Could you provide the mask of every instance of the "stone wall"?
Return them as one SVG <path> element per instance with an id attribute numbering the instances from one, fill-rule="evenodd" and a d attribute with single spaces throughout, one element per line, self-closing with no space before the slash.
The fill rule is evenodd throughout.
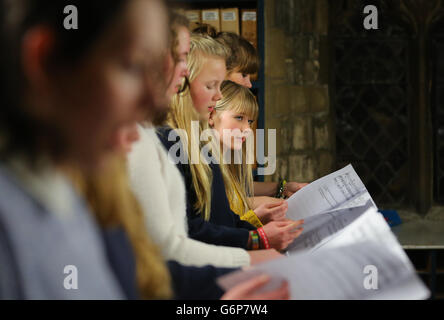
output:
<path id="1" fill-rule="evenodd" d="M 332 116 L 329 106 L 328 79 L 328 47 L 327 43 L 328 23 L 328 0 L 265 0 L 265 77 L 266 81 L 265 102 L 265 129 L 276 129 L 277 135 L 277 163 L 275 175 L 265 177 L 265 181 L 276 181 L 280 176 L 292 181 L 311 181 L 330 172 L 333 168 L 334 136 L 332 132 Z"/>

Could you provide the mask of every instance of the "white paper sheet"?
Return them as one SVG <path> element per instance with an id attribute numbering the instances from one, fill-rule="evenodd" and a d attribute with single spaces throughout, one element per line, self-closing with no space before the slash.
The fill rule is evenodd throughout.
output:
<path id="1" fill-rule="evenodd" d="M 326 249 L 333 248 L 355 244 L 362 241 L 373 242 L 385 247 L 400 259 L 410 265 L 410 261 L 382 215 L 375 209 L 369 200 L 365 206 L 348 209 L 343 209 L 320 215 L 309 218 L 307 232 L 305 233 L 306 229 L 288 248 L 286 254 L 290 256 L 303 250 L 307 250 L 312 253 L 317 253 Z"/>
<path id="2" fill-rule="evenodd" d="M 304 231 L 288 248 L 286 257 L 261 264 L 247 271 L 239 271 L 220 278 L 218 282 L 222 288 L 228 289 L 259 274 L 265 273 L 272 276 L 272 280 L 263 290 L 277 288 L 284 278 L 290 283 L 291 299 L 426 299 L 430 293 L 416 274 L 413 266 L 383 217 L 377 210 L 375 203 L 351 165 L 315 181 L 294 194 L 288 201 L 289 207 L 286 217 L 296 220 L 305 218 Z M 377 273 L 377 288 L 366 288 L 364 281 L 369 276 L 365 271 L 366 266 L 376 267 Z"/>
<path id="3" fill-rule="evenodd" d="M 302 250 L 315 250 L 341 233 L 341 231 L 353 222 L 370 208 L 367 206 L 336 210 L 318 215 L 311 216 L 305 219 L 304 229 L 301 235 L 297 238 L 294 241 L 287 249 L 288 253 L 296 252 Z M 354 242 L 353 241 L 349 241 L 348 245 Z"/>
<path id="4" fill-rule="evenodd" d="M 395 255 L 409 265 L 410 261 L 381 213 L 377 212 L 375 208 L 369 202 L 363 207 L 351 209 L 350 212 L 355 212 L 356 219 L 339 231 L 327 238 L 312 250 L 313 252 L 330 248 L 334 248 L 354 244 L 360 242 L 372 242 L 391 251 Z M 364 212 L 360 214 L 358 213 L 360 208 Z"/>
<path id="5" fill-rule="evenodd" d="M 330 211 L 335 209 L 353 207 L 365 205 L 368 200 L 371 200 L 372 204 L 376 207 L 370 195 L 359 177 L 351 165 L 347 166 L 337 171 L 323 177 L 311 183 L 292 195 L 288 200 L 288 205 L 287 218 L 295 220 L 304 219 L 308 217 Z"/>
<path id="6" fill-rule="evenodd" d="M 353 245 L 326 249 L 320 254 L 312 254 L 306 251 L 287 257 L 261 264 L 249 271 L 240 271 L 226 275 L 218 279 L 219 285 L 226 290 L 259 274 L 265 273 L 272 276 L 272 282 L 262 290 L 268 290 L 279 286 L 283 278 L 289 282 L 291 299 L 384 299 L 426 299 L 429 295 L 429 291 L 415 274 L 409 261 L 404 261 L 390 251 L 374 242 L 362 241 Z M 375 267 L 377 273 L 375 282 L 377 288 L 365 286 L 365 280 L 371 275 L 365 270 L 366 266 Z M 375 276 L 374 271 L 371 276 Z"/>

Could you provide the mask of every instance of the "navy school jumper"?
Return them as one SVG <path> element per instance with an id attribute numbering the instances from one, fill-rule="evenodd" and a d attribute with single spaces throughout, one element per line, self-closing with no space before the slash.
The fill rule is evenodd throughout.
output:
<path id="1" fill-rule="evenodd" d="M 211 244 L 238 247 L 246 249 L 250 230 L 256 230 L 256 228 L 249 223 L 240 219 L 240 217 L 231 210 L 225 189 L 222 173 L 218 164 L 210 164 L 213 176 L 211 190 L 212 192 L 210 217 L 209 221 L 205 221 L 200 214 L 193 206 L 196 200 L 196 195 L 192 185 L 192 177 L 189 165 L 184 163 L 180 163 L 176 164 L 184 179 L 187 192 L 187 210 L 188 232 L 190 238 Z M 164 147 L 168 150 L 175 145 L 180 142 L 180 138 L 173 131 L 173 135 L 177 138 L 173 141 L 168 141 L 168 135 L 174 130 L 169 127 L 162 127 L 157 129 L 157 134 Z M 184 147 L 180 149 L 186 150 Z"/>

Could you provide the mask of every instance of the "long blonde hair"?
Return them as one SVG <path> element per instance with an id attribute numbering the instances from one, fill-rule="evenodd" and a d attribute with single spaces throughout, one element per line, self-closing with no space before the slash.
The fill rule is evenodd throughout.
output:
<path id="1" fill-rule="evenodd" d="M 108 162 L 104 168 L 94 173 L 85 173 L 79 167 L 71 166 L 65 170 L 80 194 L 84 196 L 91 211 L 100 226 L 104 228 L 122 227 L 127 234 L 135 256 L 137 285 L 142 299 L 168 299 L 173 297 L 173 293 L 170 274 L 160 250 L 150 238 L 145 227 L 143 212 L 135 197 L 131 192 L 127 176 L 126 163 L 123 156 L 116 156 Z"/>
<path id="2" fill-rule="evenodd" d="M 200 117 L 198 113 L 194 108 L 189 86 L 185 91 L 174 96 L 172 100 L 170 112 L 167 122 L 168 125 L 174 129 L 182 129 L 184 133 L 178 132 L 182 142 L 186 147 L 189 165 L 192 177 L 192 182 L 196 195 L 196 203 L 193 204 L 194 208 L 203 216 L 205 220 L 209 220 L 211 207 L 211 194 L 212 174 L 211 169 L 200 153 L 200 141 L 198 145 L 191 145 L 193 141 L 188 139 L 192 136 L 192 121 L 200 121 Z M 190 50 L 187 63 L 189 72 L 189 81 L 191 84 L 201 71 L 207 59 L 212 58 L 221 59 L 225 61 L 228 55 L 227 48 L 208 36 L 202 35 L 191 35 Z M 207 122 L 199 124 L 199 136 L 203 129 L 207 127 Z M 191 159 L 199 159 L 198 163 L 192 163 Z"/>
<path id="3" fill-rule="evenodd" d="M 225 188 L 229 201 L 237 207 L 244 206 L 244 212 L 247 212 L 251 207 L 248 198 L 254 196 L 253 185 L 253 180 L 252 169 L 253 165 L 249 159 L 254 156 L 250 153 L 255 149 L 248 148 L 245 142 L 242 147 L 241 163 L 235 163 L 232 156 L 231 161 L 227 165 L 223 160 L 223 155 L 219 153 L 220 165 L 225 184 Z M 217 117 L 219 113 L 226 111 L 232 111 L 236 113 L 242 114 L 256 121 L 258 117 L 258 106 L 256 98 L 249 89 L 231 81 L 224 81 L 221 87 L 223 98 L 217 102 L 215 109 L 215 116 Z M 253 140 L 247 140 L 249 143 Z M 218 150 L 218 148 L 213 149 Z"/>

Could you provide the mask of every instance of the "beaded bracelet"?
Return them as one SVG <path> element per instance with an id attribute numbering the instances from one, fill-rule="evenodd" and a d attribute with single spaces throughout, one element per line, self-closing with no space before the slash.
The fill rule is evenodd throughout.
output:
<path id="1" fill-rule="evenodd" d="M 263 244 L 263 247 L 266 249 L 270 249 L 271 247 L 269 243 L 268 239 L 262 227 L 256 230 L 258 231 L 258 232 Z"/>
<path id="2" fill-rule="evenodd" d="M 257 231 L 250 231 L 250 235 L 252 240 L 252 250 L 258 250 L 260 246 L 259 240 L 259 236 Z"/>
<path id="3" fill-rule="evenodd" d="M 279 179 L 278 186 L 278 188 L 277 193 L 275 197 L 278 198 L 283 198 L 284 188 L 285 190 L 286 180 L 284 179 Z"/>

